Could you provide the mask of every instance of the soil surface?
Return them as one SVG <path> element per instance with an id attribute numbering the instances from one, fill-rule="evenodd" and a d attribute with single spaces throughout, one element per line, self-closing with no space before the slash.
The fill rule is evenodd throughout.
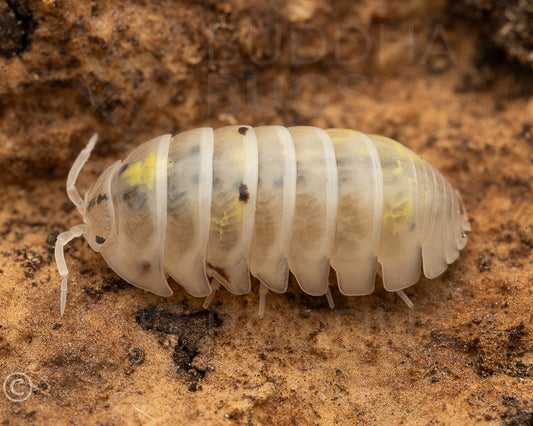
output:
<path id="1" fill-rule="evenodd" d="M 0 383 L 0 424 L 233 424 L 445 424 L 488 423 L 518 425 L 533 424 L 533 133 L 532 11 L 529 1 L 484 1 L 438 2 L 289 0 L 285 1 L 160 1 L 0 0 Z M 439 278 L 421 281 L 406 291 L 415 305 L 412 313 L 396 295 L 386 292 L 378 280 L 376 293 L 365 297 L 345 297 L 333 288 L 336 309 L 330 310 L 325 298 L 307 297 L 292 280 L 286 294 L 268 294 L 265 316 L 260 319 L 257 281 L 250 295 L 236 296 L 220 289 L 209 310 L 174 283 L 175 295 L 166 299 L 135 288 L 119 279 L 84 240 L 73 241 L 65 251 L 71 279 L 65 316 L 59 316 L 60 280 L 52 254 L 57 233 L 82 221 L 64 191 L 69 166 L 94 131 L 101 138 L 77 185 L 83 193 L 108 165 L 150 137 L 202 126 L 216 127 L 234 123 L 345 127 L 396 138 L 438 168 L 463 195 L 473 229 L 459 259 Z"/>

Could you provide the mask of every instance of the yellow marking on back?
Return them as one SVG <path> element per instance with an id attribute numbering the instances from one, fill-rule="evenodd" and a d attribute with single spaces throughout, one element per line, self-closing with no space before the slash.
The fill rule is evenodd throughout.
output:
<path id="1" fill-rule="evenodd" d="M 412 220 L 414 211 L 413 201 L 410 197 L 397 200 L 390 200 L 386 209 L 383 214 L 383 231 L 388 230 L 395 238 L 402 230 L 402 228 Z"/>
<path id="2" fill-rule="evenodd" d="M 329 138 L 342 140 L 343 139 L 348 139 L 352 137 L 357 134 L 354 130 L 339 128 L 328 128 L 330 129 L 326 129 L 326 131 L 330 137 Z"/>
<path id="3" fill-rule="evenodd" d="M 413 166 L 418 162 L 423 162 L 422 158 L 398 142 L 392 139 L 377 135 L 369 135 L 379 152 L 380 148 L 379 144 L 384 144 L 380 147 L 388 156 L 394 158 L 392 163 L 388 169 L 383 167 L 383 173 L 384 181 L 390 180 L 389 184 L 392 186 L 394 193 L 388 194 L 387 199 L 384 200 L 384 207 L 382 223 L 383 229 L 382 235 L 386 235 L 396 237 L 403 232 L 408 232 L 411 225 L 416 222 L 415 211 L 415 202 L 419 202 L 419 200 L 413 200 L 413 195 L 417 194 L 418 198 L 422 197 L 418 194 L 421 188 L 417 188 L 417 183 L 413 177 L 409 176 L 403 176 L 406 172 L 404 165 L 409 169 L 411 161 Z M 432 197 L 424 187 L 423 196 L 430 201 Z"/>
<path id="4" fill-rule="evenodd" d="M 156 152 L 151 152 L 146 158 L 135 163 L 129 164 L 122 174 L 123 177 L 128 180 L 128 184 L 131 186 L 137 186 L 144 185 L 149 189 L 153 189 L 155 178 L 155 170 L 157 158 Z M 173 162 L 169 159 L 167 161 L 167 173 Z"/>
<path id="5" fill-rule="evenodd" d="M 211 220 L 215 225 L 219 236 L 219 243 L 222 243 L 223 237 L 224 237 L 225 229 L 233 218 L 235 222 L 240 223 L 242 219 L 243 208 L 242 203 L 239 199 L 239 194 L 237 193 L 232 200 L 232 204 L 227 207 L 224 211 L 222 218 L 219 219 L 215 217 L 212 217 Z"/>
<path id="6" fill-rule="evenodd" d="M 145 159 L 135 163 L 129 165 L 123 173 L 122 176 L 128 180 L 129 185 L 134 186 L 144 185 L 151 189 L 154 187 L 155 178 L 156 152 L 151 152 Z"/>
<path id="7" fill-rule="evenodd" d="M 396 168 L 391 172 L 395 175 L 401 175 L 403 170 L 402 164 L 399 158 L 396 158 Z"/>

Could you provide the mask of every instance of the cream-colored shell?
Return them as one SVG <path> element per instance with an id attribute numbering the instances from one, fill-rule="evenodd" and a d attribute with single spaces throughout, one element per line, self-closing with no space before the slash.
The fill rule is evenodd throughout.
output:
<path id="1" fill-rule="evenodd" d="M 164 135 L 140 145 L 126 159 L 111 166 L 89 190 L 79 208 L 86 224 L 58 240 L 59 250 L 74 236 L 84 234 L 93 249 L 101 253 L 111 268 L 129 283 L 163 296 L 173 294 L 166 280 L 170 275 L 191 294 L 200 297 L 208 296 L 213 289 L 207 277 L 213 277 L 235 295 L 250 292 L 250 274 L 257 277 L 266 288 L 276 292 L 285 292 L 290 269 L 304 292 L 315 296 L 327 294 L 330 265 L 335 270 L 340 291 L 347 296 L 365 295 L 373 292 L 376 272 L 381 273 L 386 290 L 399 291 L 419 281 L 421 266 L 428 279 L 441 274 L 459 255 L 467 240 L 465 233 L 470 227 L 460 196 L 436 169 L 399 143 L 386 138 L 344 129 L 323 130 L 315 127 L 247 126 L 229 126 L 217 129 L 203 128 L 187 131 L 174 136 Z M 78 161 L 69 186 L 71 194 L 77 174 L 85 160 Z M 65 261 L 60 257 L 58 264 L 61 274 L 66 277 Z"/>

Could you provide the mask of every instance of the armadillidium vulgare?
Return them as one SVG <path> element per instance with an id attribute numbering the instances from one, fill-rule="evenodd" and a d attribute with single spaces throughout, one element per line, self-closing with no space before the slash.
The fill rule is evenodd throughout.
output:
<path id="1" fill-rule="evenodd" d="M 88 159 L 97 139 L 95 134 L 73 164 L 67 180 L 67 194 L 83 216 L 85 222 L 59 235 L 55 247 L 56 260 L 61 277 L 61 314 L 65 308 L 68 273 L 62 248 L 72 239 L 83 235 L 95 251 L 100 252 L 110 267 L 129 283 L 162 296 L 173 294 L 166 280 L 169 275 L 194 296 L 211 298 L 219 282 L 235 295 L 250 292 L 250 273 L 259 279 L 262 310 L 267 290 L 285 292 L 290 268 L 303 291 L 311 295 L 330 295 L 328 277 L 331 265 L 336 272 L 339 289 L 343 294 L 353 296 L 373 293 L 376 272 L 382 276 L 384 287 L 408 300 L 402 290 L 419 281 L 421 266 L 427 278 L 437 277 L 458 257 L 467 240 L 465 232 L 471 229 L 460 196 L 436 169 L 399 143 L 386 138 L 344 129 L 323 130 L 315 127 L 247 126 L 228 126 L 218 129 L 200 128 L 173 135 L 163 135 L 140 145 L 123 162 L 118 161 L 107 168 L 82 199 L 75 187 L 77 176 Z"/>

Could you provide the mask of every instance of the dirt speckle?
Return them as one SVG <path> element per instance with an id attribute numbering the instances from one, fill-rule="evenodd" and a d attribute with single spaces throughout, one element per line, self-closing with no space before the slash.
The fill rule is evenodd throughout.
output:
<path id="1" fill-rule="evenodd" d="M 500 415 L 500 417 L 504 424 L 508 426 L 516 426 L 529 425 L 533 424 L 533 405 L 531 401 L 521 401 L 515 397 L 509 396 L 502 396 L 502 404 L 505 409 Z"/>
<path id="2" fill-rule="evenodd" d="M 145 358 L 145 353 L 143 349 L 138 347 L 130 347 L 128 351 L 128 360 L 130 364 L 135 365 L 141 364 L 144 362 Z"/>
<path id="3" fill-rule="evenodd" d="M 47 248 L 49 253 L 54 253 L 55 249 L 55 246 L 57 238 L 60 232 L 56 230 L 52 230 L 48 235 L 46 239 Z"/>
<path id="4" fill-rule="evenodd" d="M 21 263 L 26 278 L 34 278 L 36 272 L 40 270 L 44 266 L 46 262 L 41 254 L 33 250 L 25 248 L 15 250 L 15 255 L 14 260 Z"/>
<path id="5" fill-rule="evenodd" d="M 93 285 L 85 286 L 83 289 L 87 295 L 97 301 L 101 298 L 104 293 L 109 292 L 117 292 L 121 290 L 127 289 L 132 287 L 130 284 L 120 278 L 116 277 L 108 277 L 103 278 L 101 287 L 91 286 Z"/>
<path id="6" fill-rule="evenodd" d="M 478 269 L 480 273 L 486 272 L 491 270 L 492 263 L 492 259 L 493 255 L 489 249 L 485 249 L 479 254 L 477 259 L 476 262 Z"/>
<path id="7" fill-rule="evenodd" d="M 177 314 L 165 309 L 160 309 L 154 305 L 154 307 L 139 309 L 136 315 L 136 322 L 145 330 L 152 330 L 160 332 L 179 336 L 177 345 L 175 345 L 172 357 L 174 363 L 177 367 L 177 373 L 191 383 L 189 390 L 194 391 L 198 390 L 197 382 L 205 376 L 206 370 L 195 365 L 194 362 L 198 354 L 198 345 L 201 339 L 207 335 L 210 329 L 222 326 L 222 323 L 216 311 L 212 310 L 201 311 L 190 314 Z"/>
<path id="8" fill-rule="evenodd" d="M 511 327 L 504 332 L 495 333 L 490 320 L 486 318 L 472 320 L 463 331 L 460 326 L 444 332 L 431 331 L 431 336 L 433 340 L 443 347 L 447 347 L 467 354 L 471 360 L 470 364 L 480 376 L 485 377 L 502 374 L 512 377 L 533 377 L 533 364 L 525 364 L 520 358 L 531 349 L 528 341 L 522 340 L 527 333 L 524 323 Z M 493 337 L 487 338 L 488 335 Z"/>
<path id="9" fill-rule="evenodd" d="M 0 55 L 9 58 L 18 55 L 31 48 L 32 35 L 35 29 L 36 23 L 33 17 L 28 1 L 0 0 Z"/>
<path id="10" fill-rule="evenodd" d="M 533 19 L 533 9 L 528 1 L 470 0 L 449 2 L 451 10 L 461 17 L 469 17 L 472 22 L 476 22 L 481 30 L 482 36 L 504 50 L 505 54 L 519 61 L 523 64 L 533 68 L 533 31 L 530 24 Z"/>

